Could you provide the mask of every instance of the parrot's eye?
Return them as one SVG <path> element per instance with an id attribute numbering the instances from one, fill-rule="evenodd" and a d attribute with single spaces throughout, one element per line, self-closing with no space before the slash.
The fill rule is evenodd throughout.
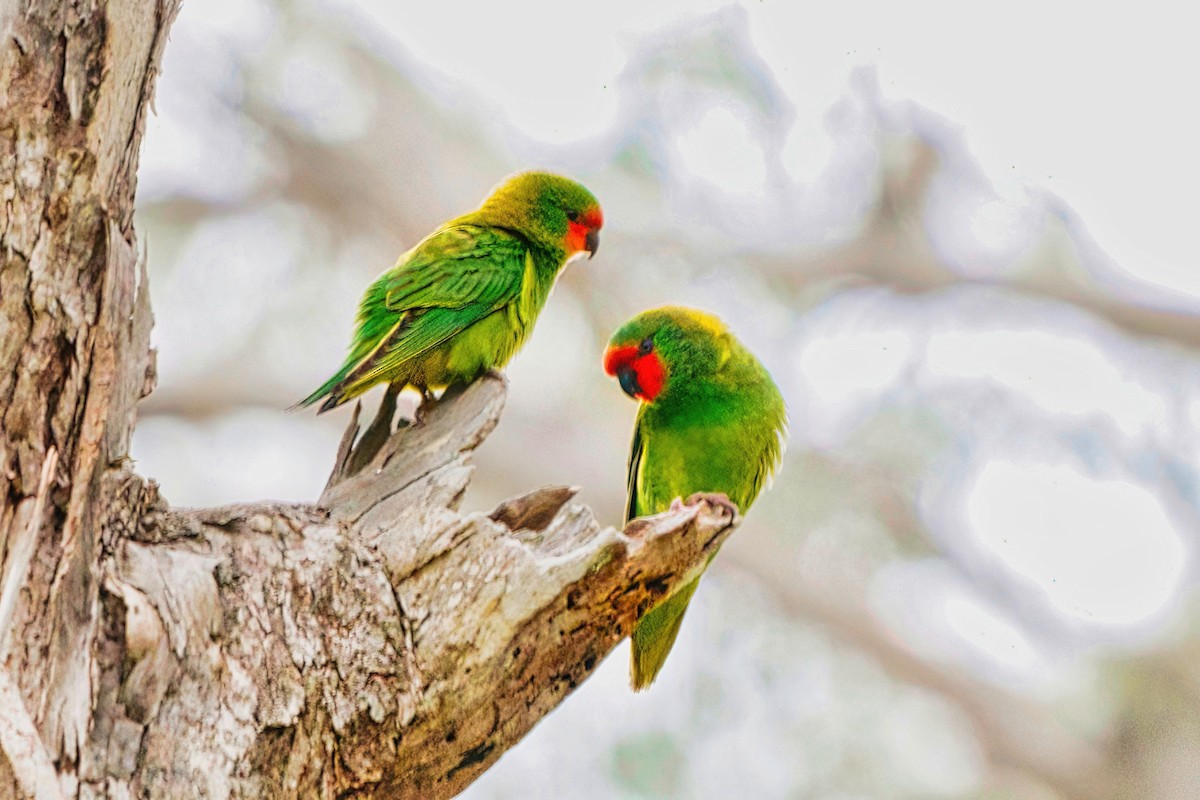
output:
<path id="1" fill-rule="evenodd" d="M 641 357 L 647 355 L 653 350 L 653 337 L 648 337 L 639 344 L 638 353 Z"/>
<path id="2" fill-rule="evenodd" d="M 574 223 L 578 222 L 580 216 L 578 212 L 571 211 L 567 213 L 567 217 L 570 222 Z"/>

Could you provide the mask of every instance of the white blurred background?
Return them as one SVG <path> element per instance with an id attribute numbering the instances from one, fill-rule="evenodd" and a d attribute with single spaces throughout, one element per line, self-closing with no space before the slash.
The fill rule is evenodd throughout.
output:
<path id="1" fill-rule="evenodd" d="M 636 311 L 669 301 L 720 313 L 771 368 L 791 407 L 791 442 L 782 473 L 710 570 L 662 676 L 647 695 L 628 693 L 625 647 L 466 793 L 467 798 L 1162 798 L 1200 797 L 1200 654 L 1194 553 L 1200 504 L 1200 267 L 1195 231 L 1200 173 L 1196 30 L 1176 3 L 1118 7 L 1024 0 L 986 7 L 959 3 L 632 2 L 391 3 L 384 0 L 212 0 L 185 4 L 168 47 L 140 170 L 139 226 L 149 254 L 161 383 L 142 408 L 133 454 L 177 506 L 317 497 L 349 412 L 284 414 L 340 364 L 361 289 L 438 222 L 471 208 L 507 173 L 534 166 L 564 170 L 594 189 L 607 217 L 599 256 L 567 268 L 527 347 L 510 366 L 511 398 L 501 426 L 481 450 L 468 510 L 545 483 L 576 484 L 604 522 L 620 523 L 633 405 L 598 368 L 607 334 Z"/>

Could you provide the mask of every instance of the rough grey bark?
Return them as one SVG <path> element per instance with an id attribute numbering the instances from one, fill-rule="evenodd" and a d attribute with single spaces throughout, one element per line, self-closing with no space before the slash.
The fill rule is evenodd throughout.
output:
<path id="1" fill-rule="evenodd" d="M 735 521 L 704 505 L 637 522 L 623 533 L 599 527 L 588 509 L 571 501 L 573 490 L 551 486 L 507 502 L 491 513 L 458 514 L 456 506 L 472 475 L 467 457 L 498 421 L 505 393 L 501 382 L 487 379 L 430 413 L 424 426 L 396 431 L 363 470 L 330 486 L 316 506 L 254 505 L 192 511 L 167 511 L 144 485 L 128 496 L 131 528 L 120 542 L 106 583 L 117 618 L 124 616 L 123 678 L 110 687 L 115 708 L 106 746 L 112 775 L 153 796 L 168 796 L 181 785 L 204 787 L 208 796 L 309 797 L 354 794 L 420 798 L 449 797 L 471 781 L 584 679 L 628 631 L 639 613 L 690 575 L 731 531 Z"/>
<path id="2" fill-rule="evenodd" d="M 4 719 L 26 730 L 35 724 L 50 761 L 55 765 L 64 793 L 83 792 L 98 770 L 92 715 L 102 631 L 102 563 L 112 542 L 115 491 L 126 478 L 121 464 L 126 454 L 136 401 L 153 383 L 153 362 L 147 345 L 150 320 L 132 225 L 132 200 L 140 138 L 156 68 L 176 4 L 126 0 L 105 6 L 92 2 L 28 2 L 17 5 L 0 54 L 0 378 L 3 435 L 0 439 L 0 550 L 3 554 L 0 650 L 6 678 L 24 700 L 24 709 L 8 709 Z M 23 786 L 20 776 L 27 759 L 10 765 Z"/>
<path id="3" fill-rule="evenodd" d="M 706 504 L 634 523 L 623 532 L 601 528 L 565 487 L 536 490 L 487 514 L 460 514 L 456 508 L 471 474 L 469 454 L 494 426 L 503 405 L 504 383 L 490 378 L 433 410 L 422 429 L 372 427 L 355 448 L 352 425 L 323 498 L 311 505 L 258 504 L 206 510 L 172 510 L 126 458 L 138 400 L 154 388 L 154 360 L 148 344 L 152 319 L 132 216 L 138 149 L 168 28 L 178 9 L 175 0 L 25 0 L 11 14 L 0 54 L 0 544 L 0 797 L 332 797 L 337 796 L 448 797 L 473 780 L 594 669 L 646 607 L 694 574 L 737 522 Z"/>

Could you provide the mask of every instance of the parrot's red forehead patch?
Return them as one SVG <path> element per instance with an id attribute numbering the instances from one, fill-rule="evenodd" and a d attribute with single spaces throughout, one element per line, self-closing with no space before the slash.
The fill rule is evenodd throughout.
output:
<path id="1" fill-rule="evenodd" d="M 618 369 L 631 363 L 637 357 L 637 347 L 632 345 L 627 346 L 612 346 L 607 349 L 603 361 L 603 365 L 607 374 L 611 376 L 616 376 Z"/>

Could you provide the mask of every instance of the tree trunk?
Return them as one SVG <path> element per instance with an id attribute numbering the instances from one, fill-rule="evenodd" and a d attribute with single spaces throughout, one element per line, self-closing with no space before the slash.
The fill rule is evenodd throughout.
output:
<path id="1" fill-rule="evenodd" d="M 329 797 L 349 795 L 425 798 L 449 797 L 475 778 L 591 672 L 650 604 L 690 578 L 737 523 L 707 504 L 636 522 L 622 532 L 600 527 L 568 488 L 539 489 L 488 513 L 460 514 L 456 508 L 470 477 L 469 455 L 499 419 L 504 383 L 490 378 L 434 409 L 423 427 L 392 430 L 388 413 L 355 444 L 352 421 L 325 494 L 313 505 L 262 504 L 203 510 L 171 510 L 151 482 L 133 473 L 127 455 L 136 404 L 155 384 L 146 275 L 138 256 L 132 216 L 138 147 L 176 0 L 26 0 L 0 20 L 6 30 L 0 64 L 0 471 L 0 797 Z"/>

